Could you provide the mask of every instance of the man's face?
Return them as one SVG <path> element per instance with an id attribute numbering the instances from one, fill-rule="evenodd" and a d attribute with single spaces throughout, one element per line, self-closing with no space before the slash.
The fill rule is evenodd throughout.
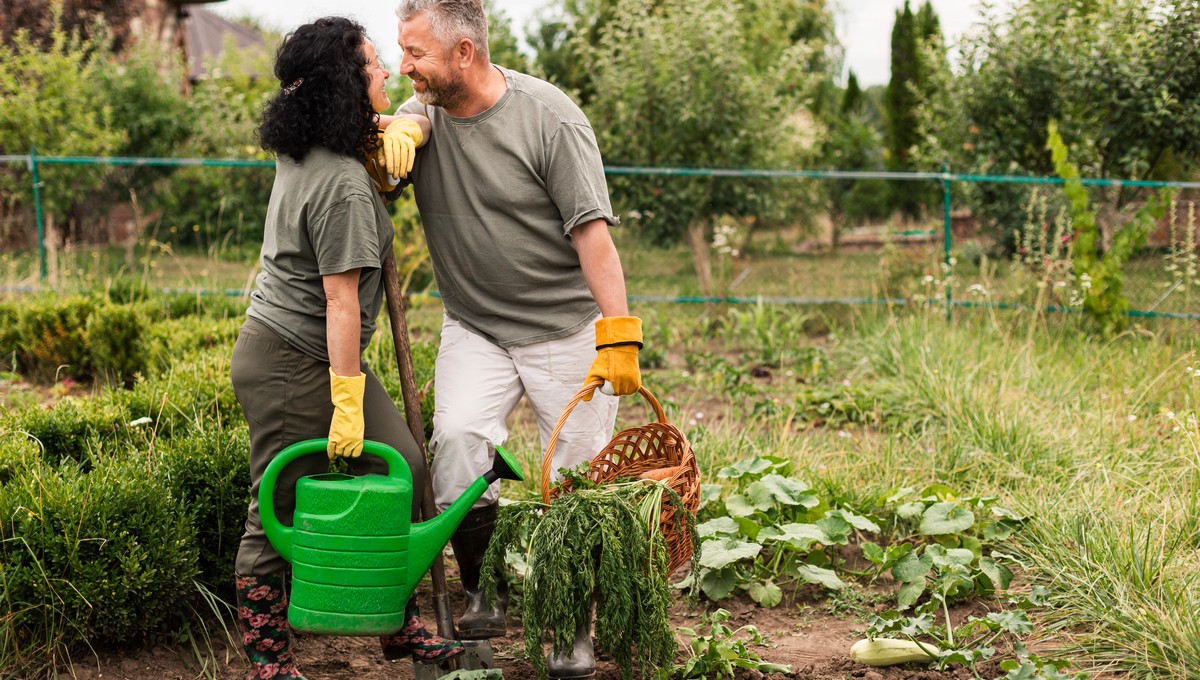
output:
<path id="1" fill-rule="evenodd" d="M 452 110 L 461 105 L 467 97 L 467 87 L 457 61 L 453 59 L 454 53 L 445 49 L 432 35 L 426 13 L 420 13 L 408 20 L 400 22 L 398 42 L 403 52 L 400 73 L 411 78 L 416 98 L 423 104 L 437 106 Z"/>

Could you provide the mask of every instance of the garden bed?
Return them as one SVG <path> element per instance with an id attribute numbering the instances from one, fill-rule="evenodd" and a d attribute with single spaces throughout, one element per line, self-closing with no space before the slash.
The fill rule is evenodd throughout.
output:
<path id="1" fill-rule="evenodd" d="M 751 623 L 770 638 L 770 646 L 751 648 L 768 662 L 791 665 L 792 673 L 770 676 L 826 680 L 861 678 L 868 680 L 953 680 L 973 677 L 963 666 L 939 673 L 914 664 L 889 668 L 872 668 L 849 659 L 849 646 L 862 636 L 865 626 L 853 612 L 835 613 L 828 600 L 800 594 L 777 608 L 761 608 L 744 595 L 720 603 L 732 614 L 728 622 L 733 628 Z M 217 680 L 243 680 L 249 668 L 240 649 L 214 638 L 214 652 L 204 655 L 205 671 L 189 645 L 130 652 L 101 652 L 98 658 L 78 659 L 69 672 L 78 680 L 191 680 L 202 676 Z M 414 677 L 411 661 L 388 662 L 382 659 L 376 639 L 302 635 L 297 638 L 296 655 L 300 669 L 312 680 L 408 680 Z M 509 680 L 536 677 L 531 665 L 524 657 L 524 639 L 520 623 L 510 618 L 507 637 L 492 640 L 497 666 Z M 688 627 L 703 632 L 704 609 L 690 609 L 681 600 L 672 608 L 672 628 Z M 616 664 L 599 649 L 596 680 L 619 680 L 621 676 Z M 995 604 L 976 600 L 952 609 L 954 616 L 980 615 Z M 985 678 L 999 677 L 1003 674 L 994 664 L 981 666 Z M 427 584 L 421 591 L 422 611 L 432 611 Z M 452 585 L 457 612 L 463 607 L 461 593 Z M 745 671 L 738 678 L 764 677 L 755 672 Z M 453 562 L 449 562 L 448 575 L 454 577 Z M 427 625 L 433 626 L 432 616 L 426 618 Z"/>

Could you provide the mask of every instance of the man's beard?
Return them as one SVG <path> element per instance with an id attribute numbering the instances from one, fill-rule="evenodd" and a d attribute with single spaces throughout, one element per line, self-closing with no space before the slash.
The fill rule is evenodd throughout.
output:
<path id="1" fill-rule="evenodd" d="M 423 77 L 426 86 L 424 93 L 415 93 L 418 101 L 425 105 L 438 106 L 444 109 L 458 109 L 468 98 L 466 83 L 460 74 L 453 74 L 446 79 Z"/>

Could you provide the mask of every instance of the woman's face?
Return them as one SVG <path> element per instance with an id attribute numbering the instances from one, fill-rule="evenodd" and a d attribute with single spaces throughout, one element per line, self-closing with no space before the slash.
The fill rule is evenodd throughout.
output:
<path id="1" fill-rule="evenodd" d="M 362 53 L 367 63 L 365 68 L 369 79 L 369 95 L 373 111 L 381 112 L 387 109 L 391 103 L 385 89 L 385 82 L 390 75 L 388 71 L 379 62 L 376 50 L 370 40 L 365 40 L 362 46 Z"/>

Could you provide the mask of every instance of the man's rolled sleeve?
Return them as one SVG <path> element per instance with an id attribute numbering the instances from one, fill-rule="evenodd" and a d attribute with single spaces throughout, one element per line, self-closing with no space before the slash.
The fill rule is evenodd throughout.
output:
<path id="1" fill-rule="evenodd" d="M 601 157 L 591 126 L 565 122 L 550 143 L 547 156 L 546 187 L 562 218 L 564 234 L 568 234 L 577 225 L 601 218 L 611 226 L 619 223 L 618 218 L 613 214 Z"/>

